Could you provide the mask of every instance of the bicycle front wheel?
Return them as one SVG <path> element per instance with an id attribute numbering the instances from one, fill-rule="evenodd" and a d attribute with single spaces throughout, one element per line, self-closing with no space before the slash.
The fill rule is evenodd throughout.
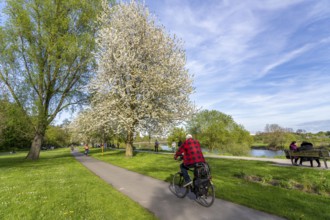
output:
<path id="1" fill-rule="evenodd" d="M 184 179 L 181 172 L 177 172 L 179 173 L 174 174 L 173 179 L 171 185 L 172 191 L 176 196 L 180 198 L 184 198 L 188 193 L 188 189 L 187 187 L 183 187 L 184 183 Z"/>
<path id="2" fill-rule="evenodd" d="M 210 207 L 213 203 L 215 199 L 215 194 L 214 187 L 211 181 L 208 181 L 207 183 L 199 188 L 200 196 L 198 196 L 197 201 L 197 202 L 203 206 L 208 207 Z"/>

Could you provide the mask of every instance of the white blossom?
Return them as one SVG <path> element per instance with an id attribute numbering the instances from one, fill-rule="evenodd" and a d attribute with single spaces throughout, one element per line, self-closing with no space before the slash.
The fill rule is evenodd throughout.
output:
<path id="1" fill-rule="evenodd" d="M 159 127 L 186 119 L 193 111 L 193 106 L 189 99 L 189 95 L 193 92 L 192 77 L 185 67 L 186 59 L 182 41 L 166 33 L 164 27 L 155 25 L 156 21 L 142 4 L 133 1 L 128 3 L 121 3 L 111 8 L 104 4 L 104 13 L 100 15 L 99 21 L 102 25 L 97 37 L 98 51 L 97 55 L 98 65 L 98 73 L 88 86 L 92 94 L 92 104 L 93 112 L 97 114 L 101 124 L 113 123 L 117 126 L 111 126 L 118 131 L 125 130 L 128 134 L 127 142 L 131 144 L 131 136 L 137 130 L 142 131 L 150 128 L 150 124 Z"/>

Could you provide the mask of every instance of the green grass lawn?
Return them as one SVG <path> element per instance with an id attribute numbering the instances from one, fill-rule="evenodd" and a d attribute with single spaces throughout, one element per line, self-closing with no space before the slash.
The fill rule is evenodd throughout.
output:
<path id="1" fill-rule="evenodd" d="M 207 160 L 210 164 L 217 197 L 223 199 L 230 201 L 290 219 L 330 219 L 329 205 L 330 199 L 330 171 L 310 168 L 294 167 L 293 166 L 285 167 L 276 166 L 269 162 L 226 159 L 216 159 L 208 158 Z M 173 160 L 173 156 L 169 155 L 149 153 L 138 153 L 132 158 L 126 158 L 123 151 L 107 151 L 102 155 L 99 149 L 92 149 L 90 153 L 93 157 L 124 168 L 165 181 L 170 181 L 173 173 L 179 170 L 179 162 Z"/>
<path id="2" fill-rule="evenodd" d="M 114 219 L 156 219 L 153 215 L 94 175 L 73 158 L 70 154 L 68 148 L 50 151 L 43 151 L 38 161 L 25 160 L 26 152 L 20 152 L 16 154 L 0 156 L 0 219 Z M 279 167 L 267 162 L 224 159 L 215 159 L 207 158 L 212 170 L 213 181 L 215 185 L 217 197 L 253 208 L 275 214 L 290 219 L 330 219 L 329 205 L 330 197 L 330 171 L 316 169 L 296 167 Z M 178 169 L 180 162 L 174 161 L 172 155 L 148 153 L 138 153 L 132 158 L 126 158 L 123 151 L 107 151 L 102 155 L 99 149 L 91 149 L 91 155 L 96 158 L 164 181 L 170 181 L 172 176 Z"/>
<path id="3" fill-rule="evenodd" d="M 99 178 L 93 174 L 71 156 L 69 149 L 61 149 L 50 151 L 42 151 L 39 161 L 33 161 L 25 160 L 26 152 L 21 152 L 14 154 L 0 156 L 0 219 L 7 220 L 13 220 L 22 219 L 26 220 L 61 219 L 91 219 L 95 220 L 106 219 L 156 219 L 156 217 L 138 204 L 116 190 Z"/>

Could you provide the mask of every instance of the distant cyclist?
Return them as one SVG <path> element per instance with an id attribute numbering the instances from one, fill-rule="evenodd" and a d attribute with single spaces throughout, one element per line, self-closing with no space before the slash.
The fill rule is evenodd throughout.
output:
<path id="1" fill-rule="evenodd" d="M 84 149 L 85 151 L 84 152 L 85 156 L 88 156 L 89 151 L 89 147 L 88 144 L 85 144 Z"/>
<path id="2" fill-rule="evenodd" d="M 205 161 L 200 145 L 199 141 L 193 139 L 191 134 L 186 135 L 186 141 L 181 145 L 177 151 L 174 156 L 174 160 L 178 158 L 176 157 L 183 156 L 183 162 L 180 166 L 181 171 L 185 181 L 185 184 L 182 186 L 185 187 L 189 185 L 193 183 L 192 182 L 188 173 L 188 169 L 191 168 L 195 167 L 196 162 L 197 163 L 204 163 Z"/>

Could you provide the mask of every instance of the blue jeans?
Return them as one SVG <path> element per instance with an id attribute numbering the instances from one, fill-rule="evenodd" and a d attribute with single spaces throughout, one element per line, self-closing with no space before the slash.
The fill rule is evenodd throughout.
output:
<path id="1" fill-rule="evenodd" d="M 194 166 L 194 164 L 190 165 L 187 166 L 182 163 L 180 166 L 181 171 L 184 179 L 186 181 L 184 182 L 189 182 L 191 181 L 190 177 L 188 173 L 188 169 L 191 168 L 195 167 Z"/>

